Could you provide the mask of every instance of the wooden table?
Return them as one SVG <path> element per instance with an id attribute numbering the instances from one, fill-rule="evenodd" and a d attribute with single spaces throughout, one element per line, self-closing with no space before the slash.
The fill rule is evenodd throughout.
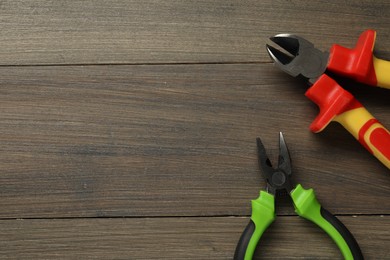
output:
<path id="1" fill-rule="evenodd" d="M 273 161 L 278 156 L 278 132 L 283 132 L 290 149 L 296 181 L 314 189 L 323 206 L 338 216 L 356 237 L 367 259 L 390 259 L 390 173 L 338 124 L 332 123 L 322 133 L 314 134 L 307 129 L 319 110 L 303 95 L 307 87 L 273 67 L 265 49 L 269 37 L 277 33 L 295 33 L 310 39 L 320 49 L 329 49 L 333 42 L 352 47 L 361 32 L 368 28 L 377 29 L 376 55 L 390 60 L 390 5 L 388 1 L 277 1 L 273 0 L 155 1 L 135 0 L 99 1 L 0 1 L 0 195 L 0 254 L 2 259 L 232 259 L 236 244 L 250 216 L 250 202 L 265 185 L 257 166 L 255 137 L 262 137 Z M 278 218 L 263 237 L 256 253 L 256 259 L 336 259 L 342 256 L 325 232 L 295 215 L 292 204 L 285 202 L 278 205 Z M 389 91 L 363 86 L 346 86 L 385 126 L 390 127 Z"/>

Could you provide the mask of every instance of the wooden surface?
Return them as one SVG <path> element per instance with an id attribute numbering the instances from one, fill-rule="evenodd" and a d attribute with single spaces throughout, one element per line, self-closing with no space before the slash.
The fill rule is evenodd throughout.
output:
<path id="1" fill-rule="evenodd" d="M 264 47 L 271 35 L 283 32 L 296 33 L 309 39 L 322 49 L 328 49 L 333 42 L 353 47 L 360 33 L 367 28 L 377 29 L 376 55 L 390 60 L 390 4 L 386 1 L 309 1 L 203 1 L 40 1 L 0 1 L 0 18 L 0 257 L 8 259 L 232 259 L 236 243 L 250 216 L 250 200 L 256 198 L 264 183 L 257 166 L 255 137 L 262 137 L 272 160 L 277 158 L 278 131 L 283 132 L 290 149 L 294 170 L 294 179 L 307 188 L 314 188 L 322 205 L 341 219 L 355 236 L 367 259 L 390 259 L 390 172 L 370 155 L 338 124 L 330 124 L 321 134 L 313 134 L 307 129 L 319 110 L 304 96 L 305 86 L 272 66 Z M 323 232 L 312 224 L 297 217 L 288 201 L 277 206 L 278 218 L 261 240 L 255 259 L 335 259 L 342 258 L 337 248 Z M 390 128 L 389 91 L 348 85 L 348 89 L 386 126 Z"/>

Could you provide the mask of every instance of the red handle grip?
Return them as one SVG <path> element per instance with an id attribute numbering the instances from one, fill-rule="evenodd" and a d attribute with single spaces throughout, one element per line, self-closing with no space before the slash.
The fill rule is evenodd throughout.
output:
<path id="1" fill-rule="evenodd" d="M 351 78 L 359 82 L 367 84 L 373 86 L 377 86 L 377 80 L 374 66 L 373 61 L 373 48 L 375 43 L 376 33 L 374 30 L 367 30 L 361 34 L 354 49 L 351 49 L 335 44 L 331 47 L 330 54 L 327 69 L 338 74 Z"/>
<path id="2" fill-rule="evenodd" d="M 320 110 L 319 114 L 309 128 L 314 132 L 320 132 L 332 121 L 340 122 L 360 143 L 388 168 L 390 169 L 390 132 L 377 120 L 347 91 L 342 88 L 338 83 L 324 73 L 305 94 L 306 96 L 319 106 Z"/>

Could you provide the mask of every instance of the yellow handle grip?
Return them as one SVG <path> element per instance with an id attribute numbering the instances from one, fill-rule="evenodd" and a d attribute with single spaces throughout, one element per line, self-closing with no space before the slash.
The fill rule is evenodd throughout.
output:
<path id="1" fill-rule="evenodd" d="M 376 77 L 377 81 L 377 86 L 385 88 L 390 89 L 390 61 L 388 61 L 376 58 L 377 57 L 373 57 L 373 63 Z"/>
<path id="2" fill-rule="evenodd" d="M 333 121 L 336 121 L 343 125 L 343 127 L 349 131 L 358 141 L 380 161 L 388 168 L 390 169 L 390 134 L 388 130 L 377 120 L 363 107 L 359 107 L 344 112 L 334 117 Z"/>
<path id="3" fill-rule="evenodd" d="M 320 109 L 320 113 L 310 126 L 311 131 L 316 133 L 322 131 L 331 121 L 335 121 L 341 124 L 370 152 L 390 170 L 390 132 L 377 120 L 354 98 L 352 94 L 345 90 L 334 80 L 325 74 L 323 74 L 307 91 L 305 94 L 308 98 L 318 105 Z"/>

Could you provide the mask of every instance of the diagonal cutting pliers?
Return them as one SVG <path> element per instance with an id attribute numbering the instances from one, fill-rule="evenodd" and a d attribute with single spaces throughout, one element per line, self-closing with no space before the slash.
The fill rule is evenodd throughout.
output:
<path id="1" fill-rule="evenodd" d="M 279 140 L 279 155 L 278 166 L 273 168 L 267 155 L 263 144 L 259 138 L 257 138 L 258 157 L 259 167 L 266 181 L 266 190 L 261 190 L 258 198 L 252 201 L 252 212 L 250 221 L 241 236 L 235 251 L 234 260 L 251 260 L 258 243 L 262 235 L 267 228 L 275 220 L 275 197 L 279 194 L 288 194 L 292 199 L 295 208 L 295 212 L 300 216 L 313 222 L 326 232 L 333 240 L 337 245 L 345 259 L 363 259 L 362 253 L 358 244 L 353 236 L 343 223 L 321 206 L 317 200 L 315 195 L 313 189 L 304 189 L 300 184 L 296 184 L 291 180 L 292 170 L 289 152 L 282 133 L 280 133 Z"/>
<path id="2" fill-rule="evenodd" d="M 373 117 L 353 95 L 341 87 L 329 74 L 333 74 L 347 77 L 364 84 L 390 89 L 390 62 L 376 58 L 373 54 L 376 32 L 372 30 L 367 30 L 360 35 L 355 48 L 350 49 L 334 44 L 329 52 L 319 50 L 309 41 L 299 36 L 288 34 L 279 34 L 269 39 L 284 49 L 287 53 L 281 51 L 267 44 L 267 50 L 275 65 L 288 74 L 305 79 L 311 87 L 306 91 L 305 95 L 320 107 L 320 113 L 310 126 L 311 131 L 317 133 L 321 131 L 332 121 L 338 122 L 354 136 L 363 146 L 388 168 L 390 169 L 390 133 L 378 120 Z"/>

